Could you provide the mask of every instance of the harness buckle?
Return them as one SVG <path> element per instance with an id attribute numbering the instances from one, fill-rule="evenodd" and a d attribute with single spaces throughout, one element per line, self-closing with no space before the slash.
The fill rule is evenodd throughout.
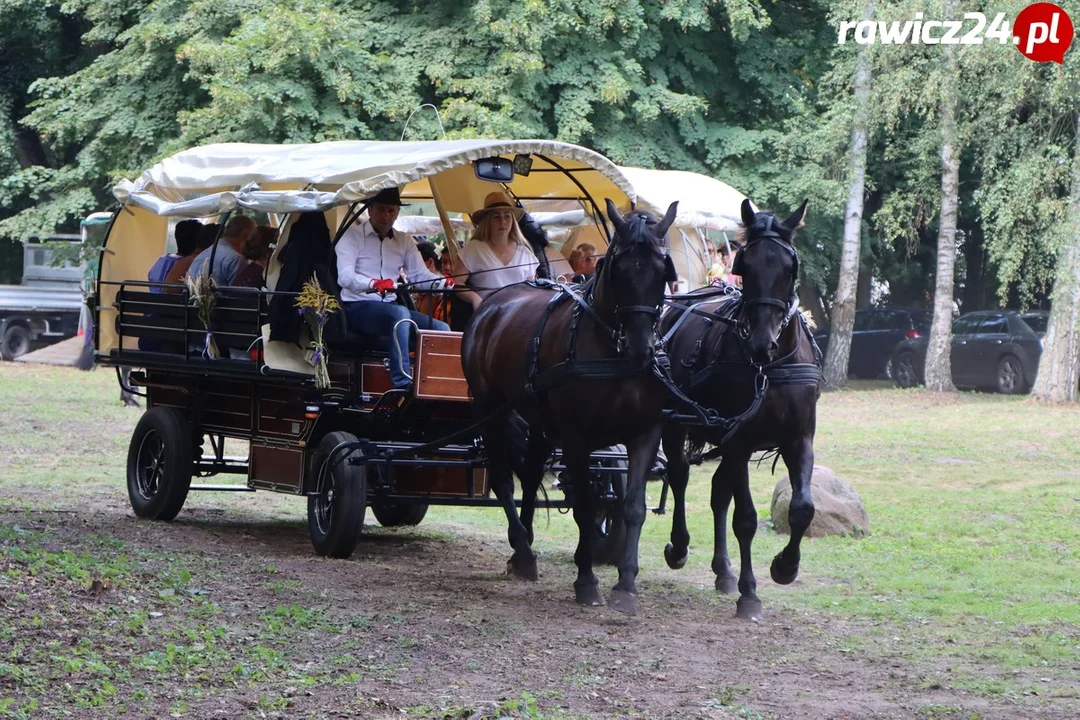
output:
<path id="1" fill-rule="evenodd" d="M 764 373 L 762 365 L 758 365 L 757 368 L 758 372 L 755 378 L 755 387 L 758 393 L 764 394 L 767 390 L 769 385 L 768 376 Z"/>

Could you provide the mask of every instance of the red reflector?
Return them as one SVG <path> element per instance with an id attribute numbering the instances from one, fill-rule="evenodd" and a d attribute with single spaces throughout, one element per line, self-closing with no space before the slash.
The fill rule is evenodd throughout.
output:
<path id="1" fill-rule="evenodd" d="M 916 330 L 910 329 L 905 332 L 905 338 L 910 340 L 920 338 L 920 333 Z"/>

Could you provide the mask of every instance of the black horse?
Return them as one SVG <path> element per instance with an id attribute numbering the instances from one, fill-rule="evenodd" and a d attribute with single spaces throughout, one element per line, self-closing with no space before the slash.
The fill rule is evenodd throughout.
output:
<path id="1" fill-rule="evenodd" d="M 739 543 L 741 563 L 738 587 L 737 616 L 748 619 L 760 619 L 762 612 L 751 561 L 751 544 L 757 528 L 757 516 L 749 490 L 748 463 L 753 452 L 777 448 L 788 469 L 793 494 L 790 509 L 791 541 L 772 561 L 771 576 L 780 585 L 793 582 L 799 571 L 800 542 L 814 515 L 810 484 L 814 460 L 813 443 L 820 384 L 820 357 L 797 306 L 796 285 L 800 260 L 792 238 L 805 217 L 807 202 L 782 223 L 770 213 L 755 213 L 747 200 L 741 207 L 744 245 L 734 260 L 733 272 L 742 277 L 742 293 L 718 297 L 715 290 L 697 291 L 702 296 L 687 303 L 693 310 L 672 311 L 664 316 L 660 331 L 666 335 L 673 379 L 691 399 L 734 421 L 707 428 L 668 424 L 662 442 L 668 460 L 667 471 L 675 503 L 671 538 L 664 555 L 671 568 L 680 568 L 686 563 L 689 541 L 684 504 L 691 456 L 699 456 L 706 443 L 714 445 L 723 459 L 713 475 L 711 500 L 715 531 L 712 567 L 716 575 L 716 589 L 728 594 L 737 588 L 726 547 L 726 522 L 728 506 L 734 496 L 733 530 Z"/>
<path id="2" fill-rule="evenodd" d="M 662 413 L 669 391 L 653 376 L 657 322 L 666 284 L 675 272 L 666 248 L 665 234 L 675 218 L 675 202 L 660 222 L 640 211 L 621 217 L 609 199 L 606 209 L 616 231 L 593 281 L 576 289 L 521 284 L 508 286 L 485 299 L 465 331 L 462 348 L 463 365 L 478 414 L 489 417 L 484 433 L 492 488 L 503 506 L 509 523 L 509 538 L 513 553 L 507 569 L 520 578 L 538 579 L 536 557 L 531 548 L 533 505 L 553 443 L 560 445 L 573 489 L 573 513 L 579 528 L 575 598 L 582 605 L 602 605 L 605 601 L 593 572 L 594 496 L 589 490 L 591 451 L 625 443 L 629 458 L 628 479 L 623 499 L 627 541 L 618 565 L 620 579 L 611 593 L 612 608 L 634 615 L 637 605 L 638 540 L 646 512 L 645 483 L 662 435 Z M 529 426 L 528 444 L 520 469 L 524 507 L 520 518 L 514 506 L 509 414 L 516 410 Z"/>

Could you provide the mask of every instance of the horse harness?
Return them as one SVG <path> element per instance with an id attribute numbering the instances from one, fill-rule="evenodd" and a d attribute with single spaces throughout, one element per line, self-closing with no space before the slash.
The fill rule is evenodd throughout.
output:
<path id="1" fill-rule="evenodd" d="M 536 279 L 528 284 L 543 289 L 555 289 L 556 293 L 547 304 L 539 320 L 526 352 L 527 378 L 526 393 L 535 396 L 557 385 L 574 380 L 595 380 L 626 379 L 648 375 L 648 369 L 632 367 L 624 356 L 626 341 L 620 322 L 616 328 L 609 327 L 592 307 L 593 280 L 579 287 L 558 281 Z M 575 304 L 571 316 L 566 354 L 563 361 L 541 371 L 539 365 L 541 339 L 548 320 L 557 307 L 571 299 Z M 615 349 L 616 357 L 590 360 L 578 360 L 576 356 L 577 338 L 580 321 L 585 314 L 590 317 L 602 335 Z M 636 305 L 616 308 L 617 317 L 633 311 L 651 314 L 658 321 L 660 311 L 658 307 Z"/>
<path id="2" fill-rule="evenodd" d="M 798 311 L 798 297 L 794 289 L 789 304 L 772 297 L 748 298 L 737 289 L 725 284 L 718 294 L 730 297 L 730 301 L 714 312 L 672 301 L 668 303 L 681 314 L 664 335 L 661 344 L 664 349 L 676 332 L 692 314 L 705 317 L 705 329 L 695 341 L 689 357 L 680 362 L 685 369 L 696 368 L 682 388 L 689 394 L 718 377 L 731 378 L 753 378 L 755 393 L 750 405 L 744 412 L 729 418 L 718 418 L 715 411 L 710 409 L 714 419 L 707 425 L 723 427 L 726 431 L 720 443 L 724 444 L 758 412 L 770 385 L 813 385 L 820 388 L 822 380 L 822 353 L 811 333 L 804 317 Z M 799 324 L 794 348 L 787 354 L 768 363 L 755 363 L 748 348 L 749 326 L 744 317 L 747 309 L 757 305 L 769 305 L 785 310 L 785 315 L 776 336 L 776 342 L 795 316 Z M 701 368 L 701 354 L 705 340 L 715 321 L 734 328 L 745 361 L 714 361 Z M 768 215 L 765 231 L 737 252 L 732 268 L 733 274 L 742 275 L 745 269 L 743 254 L 746 249 L 766 240 L 775 242 L 791 255 L 794 261 L 793 274 L 798 278 L 799 260 L 798 252 L 773 229 L 774 218 Z M 790 362 L 798 352 L 804 332 L 811 344 L 815 363 L 798 363 Z M 673 300 L 702 300 L 711 296 L 699 294 L 678 296 Z M 687 418 L 678 418 L 687 423 Z"/>

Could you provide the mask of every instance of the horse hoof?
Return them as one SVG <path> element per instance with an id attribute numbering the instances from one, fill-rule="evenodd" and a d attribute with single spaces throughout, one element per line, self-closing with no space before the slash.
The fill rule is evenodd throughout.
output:
<path id="1" fill-rule="evenodd" d="M 527 556 L 520 556 L 516 553 L 507 563 L 507 574 L 519 579 L 535 582 L 539 580 L 538 568 L 535 555 Z"/>
<path id="2" fill-rule="evenodd" d="M 740 597 L 737 601 L 737 609 L 736 618 L 753 622 L 759 622 L 763 617 L 763 610 L 762 603 L 757 598 L 748 598 Z"/>
<path id="3" fill-rule="evenodd" d="M 668 565 L 672 569 L 682 569 L 686 564 L 688 557 L 688 550 L 684 551 L 681 558 L 675 558 L 674 547 L 672 543 L 668 543 L 664 550 L 665 559 Z"/>
<path id="4" fill-rule="evenodd" d="M 583 606 L 590 607 L 602 606 L 606 604 L 604 597 L 600 591 L 598 583 L 593 583 L 581 586 L 575 585 L 575 598 L 577 603 Z"/>
<path id="5" fill-rule="evenodd" d="M 738 590 L 738 582 L 736 577 L 732 576 L 717 576 L 715 582 L 715 588 L 719 593 L 726 594 L 735 594 Z"/>
<path id="6" fill-rule="evenodd" d="M 784 585 L 791 584 L 798 577 L 798 566 L 792 572 L 788 573 L 784 572 L 780 567 L 782 560 L 782 555 L 778 554 L 773 560 L 770 566 L 770 574 L 773 581 L 780 585 Z"/>
<path id="7" fill-rule="evenodd" d="M 611 593 L 610 605 L 612 609 L 629 616 L 635 616 L 637 613 L 637 594 L 616 588 Z"/>

